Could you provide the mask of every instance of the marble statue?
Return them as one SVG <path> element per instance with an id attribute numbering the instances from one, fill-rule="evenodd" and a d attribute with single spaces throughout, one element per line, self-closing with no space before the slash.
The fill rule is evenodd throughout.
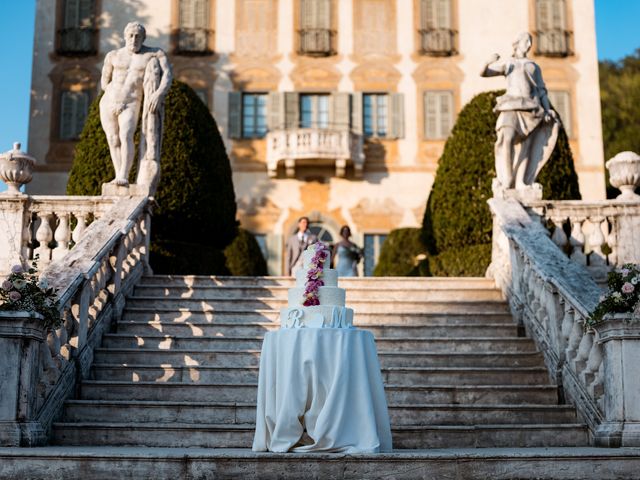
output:
<path id="1" fill-rule="evenodd" d="M 524 190 L 541 187 L 534 183 L 538 174 L 549 158 L 555 146 L 560 125 L 558 116 L 550 106 L 540 67 L 526 56 L 532 45 L 532 36 L 526 32 L 519 35 L 513 45 L 513 57 L 501 61 L 499 54 L 494 54 L 486 64 L 480 75 L 484 77 L 505 75 L 507 84 L 506 93 L 498 98 L 494 111 L 500 113 L 496 124 L 497 138 L 495 146 L 495 165 L 497 177 L 494 187 L 503 190 L 509 189 Z"/>
<path id="2" fill-rule="evenodd" d="M 101 123 L 107 137 L 111 157 L 115 171 L 115 179 L 110 183 L 120 186 L 128 186 L 128 180 L 135 154 L 134 137 L 142 106 L 142 118 L 139 151 L 139 165 L 136 184 L 146 189 L 151 196 L 155 192 L 160 176 L 160 154 L 164 114 L 164 99 L 171 85 L 173 76 L 171 66 L 163 49 L 143 45 L 146 35 L 145 29 L 140 23 L 131 22 L 124 28 L 125 47 L 107 53 L 102 71 L 101 84 L 104 94 L 100 101 L 100 115 Z"/>

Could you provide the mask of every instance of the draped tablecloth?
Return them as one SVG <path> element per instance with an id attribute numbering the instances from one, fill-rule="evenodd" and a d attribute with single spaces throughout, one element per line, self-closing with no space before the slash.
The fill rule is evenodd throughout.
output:
<path id="1" fill-rule="evenodd" d="M 253 445 L 253 451 L 373 453 L 391 451 L 392 445 L 388 412 L 374 338 L 370 331 L 356 329 L 303 328 L 281 330 L 266 333 L 261 352 L 257 405 L 256 430 Z"/>

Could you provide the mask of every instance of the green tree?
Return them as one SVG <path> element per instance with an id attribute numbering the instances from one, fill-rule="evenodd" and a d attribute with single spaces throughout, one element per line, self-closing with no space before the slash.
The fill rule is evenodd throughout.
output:
<path id="1" fill-rule="evenodd" d="M 624 58 L 618 62 L 604 61 L 599 63 L 601 105 L 602 109 L 602 124 L 605 160 L 609 159 L 623 151 L 633 151 L 640 154 L 640 135 L 638 131 L 640 124 L 640 79 L 640 49 L 636 49 L 635 53 Z M 618 195 L 619 191 L 607 183 L 607 196 L 611 198 Z"/>
<path id="2" fill-rule="evenodd" d="M 379 258 L 374 270 L 374 276 L 422 276 L 425 274 L 420 269 L 420 261 L 425 257 L 426 249 L 421 240 L 421 230 L 418 228 L 402 228 L 393 230 L 389 233 L 382 246 Z"/>
<path id="3" fill-rule="evenodd" d="M 155 197 L 157 206 L 154 210 L 152 226 L 151 265 L 157 273 L 227 274 L 223 249 L 237 236 L 236 205 L 229 160 L 215 121 L 207 108 L 192 89 L 182 82 L 174 81 L 165 101 L 165 125 L 163 136 L 161 162 L 161 177 Z M 66 192 L 71 195 L 100 195 L 101 184 L 112 179 L 114 174 L 105 135 L 100 124 L 98 98 L 92 105 L 78 144 Z"/>
<path id="4" fill-rule="evenodd" d="M 487 201 L 492 196 L 491 181 L 495 177 L 494 146 L 496 139 L 495 125 L 498 116 L 493 110 L 496 98 L 505 91 L 492 91 L 477 95 L 461 111 L 440 159 L 434 183 L 427 204 L 423 221 L 422 239 L 429 253 L 428 270 L 431 275 L 454 276 L 472 276 L 483 275 L 490 261 L 492 229 L 492 221 Z M 575 199 L 580 198 L 576 174 L 566 132 L 561 128 L 556 146 L 549 161 L 537 178 L 543 187 L 544 199 Z"/>
<path id="5" fill-rule="evenodd" d="M 226 266 L 231 275 L 240 276 L 262 276 L 267 275 L 267 265 L 259 245 L 253 234 L 244 229 L 240 228 L 236 237 L 231 244 L 226 247 L 224 251 L 226 259 Z"/>

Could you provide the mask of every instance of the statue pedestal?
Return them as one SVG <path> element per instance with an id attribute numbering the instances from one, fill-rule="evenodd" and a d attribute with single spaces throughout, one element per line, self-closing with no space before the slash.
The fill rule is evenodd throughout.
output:
<path id="1" fill-rule="evenodd" d="M 149 196 L 149 187 L 145 185 L 133 184 L 126 186 L 122 186 L 110 183 L 103 183 L 102 186 L 102 196 Z"/>
<path id="2" fill-rule="evenodd" d="M 497 178 L 493 178 L 492 185 L 493 197 L 496 198 L 505 200 L 514 199 L 521 203 L 525 203 L 542 200 L 542 186 L 538 183 L 532 183 L 534 184 L 512 189 L 504 189 Z"/>
<path id="3" fill-rule="evenodd" d="M 41 350 L 41 344 L 45 339 L 46 333 L 42 327 L 42 316 L 36 313 L 4 311 L 0 313 L 0 351 L 2 355 L 0 362 L 0 424 L 0 446 L 36 446 L 46 443 L 46 435 L 43 426 L 36 419 L 38 395 L 37 389 Z"/>

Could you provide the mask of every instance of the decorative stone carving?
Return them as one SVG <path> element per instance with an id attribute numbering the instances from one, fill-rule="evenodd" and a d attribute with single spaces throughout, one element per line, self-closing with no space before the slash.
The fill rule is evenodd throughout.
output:
<path id="1" fill-rule="evenodd" d="M 501 61 L 498 54 L 494 54 L 487 62 L 481 73 L 483 77 L 505 75 L 507 82 L 506 93 L 497 99 L 497 104 L 493 111 L 500 113 L 496 124 L 497 138 L 495 146 L 495 162 L 497 179 L 494 183 L 494 196 L 505 198 L 498 192 L 514 188 L 531 199 L 541 196 L 540 186 L 534 187 L 536 177 L 549 158 L 555 146 L 560 124 L 558 116 L 550 106 L 540 67 L 526 56 L 533 44 L 531 35 L 525 32 L 519 35 L 513 44 L 514 52 L 511 58 Z"/>
<path id="2" fill-rule="evenodd" d="M 22 185 L 30 182 L 32 178 L 32 173 L 35 163 L 35 159 L 24 152 L 20 150 L 21 143 L 14 143 L 13 148 L 5 153 L 0 155 L 0 179 L 7 184 L 8 189 L 4 194 L 11 195 L 21 195 L 20 188 Z"/>
<path id="3" fill-rule="evenodd" d="M 135 150 L 134 136 L 142 106 L 142 120 L 139 150 L 140 154 L 140 161 L 136 183 L 140 192 L 152 195 L 156 190 L 160 174 L 160 153 L 164 114 L 164 99 L 171 85 L 173 76 L 171 67 L 164 51 L 158 48 L 143 45 L 146 35 L 144 27 L 140 23 L 132 22 L 125 27 L 124 34 L 126 46 L 108 53 L 105 58 L 102 74 L 101 83 L 104 94 L 100 102 L 100 115 L 103 128 L 106 134 L 116 175 L 111 183 L 117 186 L 128 186 L 128 177 L 133 164 Z"/>
<path id="4" fill-rule="evenodd" d="M 621 190 L 621 194 L 616 198 L 619 200 L 640 201 L 640 195 L 635 194 L 635 190 L 640 184 L 640 155 L 630 151 L 626 151 L 617 154 L 605 164 L 609 172 L 611 185 Z"/>

